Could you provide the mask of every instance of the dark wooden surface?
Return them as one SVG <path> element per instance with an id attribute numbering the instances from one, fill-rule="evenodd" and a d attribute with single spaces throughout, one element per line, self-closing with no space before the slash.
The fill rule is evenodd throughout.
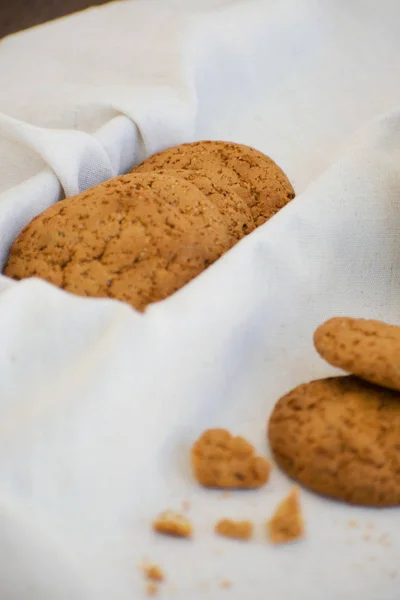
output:
<path id="1" fill-rule="evenodd" d="M 110 0 L 0 0 L 0 38 L 15 32 L 76 12 L 92 6 L 96 6 L 105 4 Z"/>

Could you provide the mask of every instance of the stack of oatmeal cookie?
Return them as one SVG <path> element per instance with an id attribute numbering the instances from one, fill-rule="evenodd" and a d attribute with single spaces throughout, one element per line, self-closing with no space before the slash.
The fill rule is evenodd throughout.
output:
<path id="1" fill-rule="evenodd" d="M 269 157 L 250 147 L 228 142 L 204 141 L 171 148 L 147 159 L 130 173 L 102 183 L 78 195 L 59 202 L 34 219 L 20 234 L 12 246 L 4 273 L 17 280 L 34 276 L 42 278 L 67 291 L 83 296 L 112 298 L 127 302 L 140 311 L 149 304 L 166 298 L 198 275 L 241 239 L 270 218 L 294 197 L 294 191 L 285 174 Z"/>
<path id="2" fill-rule="evenodd" d="M 270 444 L 278 465 L 292 477 L 314 492 L 353 504 L 380 507 L 400 505 L 400 327 L 379 321 L 341 317 L 331 319 L 319 327 L 314 334 L 314 343 L 321 356 L 331 364 L 342 369 L 351 375 L 318 380 L 298 387 L 281 398 L 276 405 L 270 418 L 268 431 Z"/>

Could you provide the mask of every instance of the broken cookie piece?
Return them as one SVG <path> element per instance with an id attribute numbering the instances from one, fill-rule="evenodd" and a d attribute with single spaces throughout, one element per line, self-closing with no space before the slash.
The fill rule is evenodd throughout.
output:
<path id="1" fill-rule="evenodd" d="M 153 530 L 158 533 L 165 535 L 168 535 L 176 537 L 189 538 L 192 534 L 192 527 L 191 523 L 188 519 L 181 515 L 172 511 L 165 511 L 159 515 L 159 516 L 153 523 Z"/>
<path id="2" fill-rule="evenodd" d="M 147 595 L 153 597 L 157 595 L 159 590 L 157 583 L 151 582 L 147 584 Z"/>
<path id="3" fill-rule="evenodd" d="M 266 524 L 269 540 L 274 544 L 278 544 L 287 543 L 298 539 L 302 537 L 304 533 L 304 524 L 299 501 L 299 492 L 297 487 L 293 487 L 290 493 L 278 506 L 272 518 Z"/>
<path id="4" fill-rule="evenodd" d="M 220 585 L 221 588 L 224 589 L 229 589 L 233 586 L 232 585 L 231 581 L 227 580 L 223 580 Z"/>
<path id="5" fill-rule="evenodd" d="M 229 519 L 222 519 L 218 521 L 215 527 L 215 533 L 221 536 L 239 540 L 247 540 L 251 539 L 253 532 L 253 524 L 249 521 L 236 521 Z"/>
<path id="6" fill-rule="evenodd" d="M 225 489 L 254 489 L 263 486 L 268 480 L 271 469 L 271 465 L 266 458 L 256 455 L 254 447 L 242 437 L 232 435 L 229 431 L 222 429 L 211 429 L 204 432 L 194 444 L 191 453 L 191 461 L 194 474 L 198 482 L 205 487 Z"/>
<path id="7" fill-rule="evenodd" d="M 144 568 L 144 572 L 147 579 L 153 581 L 160 582 L 164 581 L 165 577 L 164 573 L 161 568 L 161 567 L 155 564 L 149 564 L 151 565 L 146 565 Z"/>

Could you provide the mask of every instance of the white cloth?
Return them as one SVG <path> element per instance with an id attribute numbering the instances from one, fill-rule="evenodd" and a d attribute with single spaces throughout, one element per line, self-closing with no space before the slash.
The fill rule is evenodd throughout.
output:
<path id="1" fill-rule="evenodd" d="M 263 525 L 291 484 L 277 469 L 266 489 L 222 499 L 220 494 L 199 489 L 191 475 L 188 456 L 191 442 L 207 426 L 224 426 L 254 441 L 260 451 L 266 451 L 265 425 L 276 398 L 297 384 L 335 372 L 318 358 L 312 344 L 312 331 L 323 319 L 340 314 L 380 318 L 400 324 L 400 111 L 400 80 L 398 76 L 400 6 L 396 0 L 136 0 L 96 8 L 5 39 L 0 46 L 0 258 L 3 264 L 14 236 L 36 214 L 59 199 L 126 170 L 145 155 L 185 140 L 220 137 L 250 144 L 270 154 L 287 172 L 299 194 L 293 202 L 184 289 L 141 315 L 120 302 L 76 298 L 35 279 L 16 283 L 0 277 L 0 595 L 3 600 L 131 600 L 145 596 L 145 585 L 138 565 L 145 556 L 162 565 L 168 576 L 161 597 L 190 600 L 230 598 L 260 600 L 398 600 L 399 511 L 352 508 L 301 492 L 307 532 L 303 542 L 277 549 L 266 542 Z M 154 537 L 149 522 L 164 508 L 178 509 L 188 500 L 196 536 L 191 543 Z M 222 516 L 250 518 L 257 524 L 257 541 L 243 546 L 214 537 L 212 524 Z M 233 583 L 229 592 L 219 586 L 226 578 Z"/>

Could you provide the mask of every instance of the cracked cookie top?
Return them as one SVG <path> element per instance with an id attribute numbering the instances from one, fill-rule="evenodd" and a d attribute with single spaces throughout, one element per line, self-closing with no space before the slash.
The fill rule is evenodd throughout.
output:
<path id="1" fill-rule="evenodd" d="M 226 219 L 228 230 L 235 243 L 254 230 L 255 226 L 251 211 L 248 205 L 226 180 L 222 173 L 215 171 L 210 171 L 203 169 L 194 170 L 188 169 L 162 170 L 152 171 L 162 174 L 172 174 L 188 181 L 195 185 L 205 196 L 217 206 L 221 214 Z"/>
<path id="2" fill-rule="evenodd" d="M 150 173 L 120 176 L 94 187 L 78 195 L 58 202 L 28 224 L 12 245 L 4 274 L 15 279 L 38 276 L 72 293 L 84 296 L 113 298 L 125 301 L 141 311 L 150 303 L 167 297 L 191 280 L 221 256 L 233 243 L 225 220 L 215 205 L 196 186 L 171 174 L 163 175 Z"/>
<path id="3" fill-rule="evenodd" d="M 184 144 L 163 151 L 148 158 L 134 169 L 135 172 L 146 172 L 162 169 L 179 169 L 204 170 L 210 173 L 217 173 L 231 189 L 243 198 L 249 206 L 256 226 L 263 224 L 291 200 L 295 197 L 293 188 L 286 175 L 272 159 L 255 149 L 245 145 L 231 142 L 215 141 L 201 141 L 192 143 Z"/>
<path id="4" fill-rule="evenodd" d="M 318 380 L 299 386 L 281 398 L 276 405 L 269 420 L 268 435 L 271 448 L 278 465 L 290 476 L 314 492 L 353 504 L 371 506 L 387 506 L 400 504 L 400 393 L 379 387 L 352 376 L 345 376 Z"/>

